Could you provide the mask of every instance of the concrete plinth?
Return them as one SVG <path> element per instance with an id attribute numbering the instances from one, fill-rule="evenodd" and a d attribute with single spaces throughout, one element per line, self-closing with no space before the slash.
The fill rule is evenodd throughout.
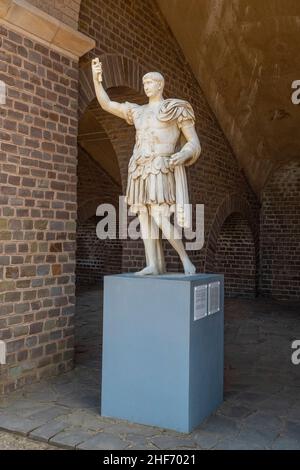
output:
<path id="1" fill-rule="evenodd" d="M 133 422 L 173 429 L 182 432 L 189 432 L 197 426 L 218 407 L 223 400 L 223 373 L 224 325 L 223 276 L 200 274 L 188 276 L 178 274 L 161 276 L 141 277 L 130 274 L 122 274 L 113 276 L 106 276 L 104 282 L 103 356 L 102 373 L 102 399 L 101 412 L 102 416 L 124 419 Z"/>

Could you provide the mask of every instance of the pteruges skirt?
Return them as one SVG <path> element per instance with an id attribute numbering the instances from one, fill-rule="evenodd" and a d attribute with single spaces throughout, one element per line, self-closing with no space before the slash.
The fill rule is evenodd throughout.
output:
<path id="1" fill-rule="evenodd" d="M 129 165 L 127 189 L 126 194 L 126 199 L 127 203 L 130 207 L 131 212 L 136 213 L 147 209 L 147 206 L 162 206 L 166 212 L 173 212 L 176 201 L 176 195 L 174 171 L 169 168 L 169 156 L 151 156 L 149 157 L 131 158 Z"/>

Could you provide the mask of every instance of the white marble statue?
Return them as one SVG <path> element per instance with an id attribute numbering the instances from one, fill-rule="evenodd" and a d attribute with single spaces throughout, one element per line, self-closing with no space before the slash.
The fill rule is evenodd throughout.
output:
<path id="1" fill-rule="evenodd" d="M 92 71 L 96 95 L 100 105 L 104 110 L 125 120 L 136 128 L 136 140 L 132 156 L 129 162 L 128 179 L 126 195 L 126 200 L 132 213 L 138 214 L 146 257 L 146 267 L 135 274 L 144 275 L 157 275 L 165 272 L 165 266 L 161 242 L 161 238 L 154 239 L 152 227 L 156 224 L 178 254 L 182 262 L 185 274 L 195 274 L 195 268 L 187 254 L 177 229 L 171 224 L 170 217 L 173 211 L 180 227 L 190 227 L 190 212 L 187 205 L 189 201 L 185 167 L 194 163 L 199 157 L 201 150 L 200 142 L 195 130 L 195 117 L 192 107 L 187 101 L 163 98 L 164 78 L 159 72 L 148 72 L 143 78 L 144 91 L 149 99 L 148 104 L 142 105 L 127 102 L 121 103 L 111 101 L 102 84 L 102 65 L 97 58 L 92 61 Z M 178 142 L 185 140 L 180 150 L 176 151 Z"/>

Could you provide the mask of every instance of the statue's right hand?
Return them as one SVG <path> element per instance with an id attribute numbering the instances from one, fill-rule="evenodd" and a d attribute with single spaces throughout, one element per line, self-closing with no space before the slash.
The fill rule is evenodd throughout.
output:
<path id="1" fill-rule="evenodd" d="M 99 58 L 96 58 L 92 60 L 92 67 L 93 79 L 98 82 L 102 82 L 102 64 L 99 60 Z"/>

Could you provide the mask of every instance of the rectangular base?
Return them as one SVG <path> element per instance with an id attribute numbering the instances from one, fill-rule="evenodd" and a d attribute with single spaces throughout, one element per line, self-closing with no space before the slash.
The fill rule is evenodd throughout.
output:
<path id="1" fill-rule="evenodd" d="M 190 432 L 215 410 L 223 400 L 224 325 L 223 276 L 200 274 L 187 276 L 178 274 L 158 276 L 141 277 L 131 274 L 105 276 L 104 283 L 103 354 L 102 373 L 102 401 L 101 412 L 102 416 L 124 419 L 133 422 L 167 428 L 182 432 Z"/>

